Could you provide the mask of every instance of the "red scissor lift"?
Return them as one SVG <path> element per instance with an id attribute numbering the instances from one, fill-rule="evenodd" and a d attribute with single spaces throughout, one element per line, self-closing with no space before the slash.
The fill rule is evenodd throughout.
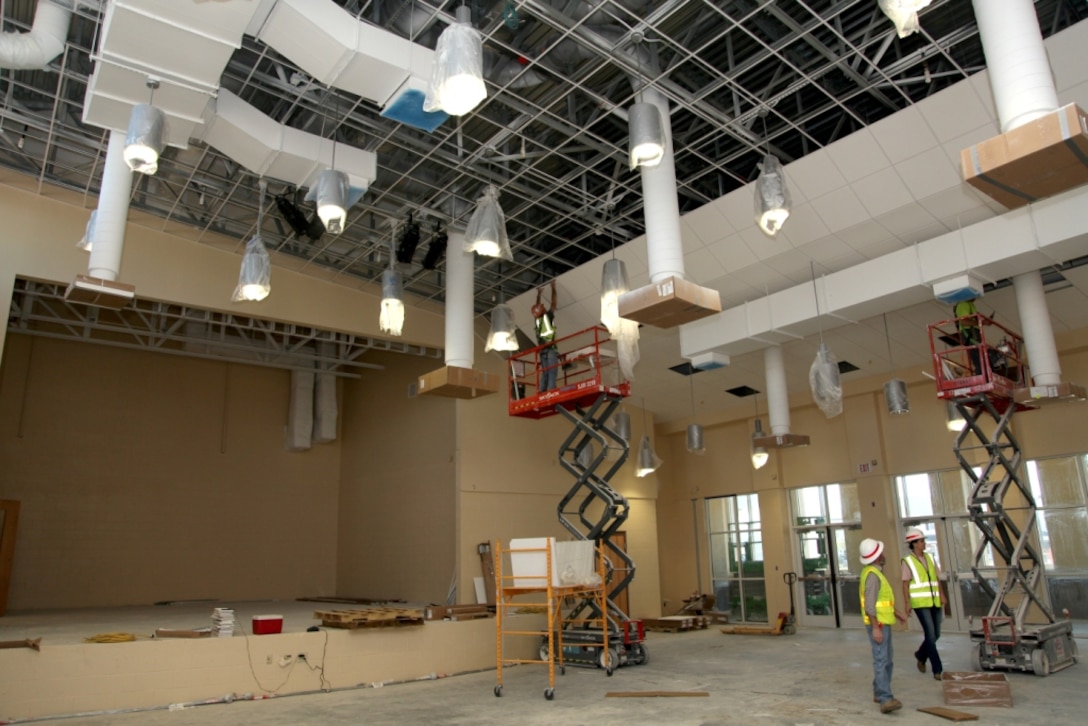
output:
<path id="1" fill-rule="evenodd" d="M 997 669 L 1027 671 L 1042 676 L 1074 664 L 1077 651 L 1070 620 L 1056 620 L 1046 595 L 1043 562 L 1034 539 L 1036 507 L 1030 488 L 1021 480 L 1021 450 L 1010 426 L 1014 413 L 1033 407 L 1014 401 L 1016 391 L 1030 386 L 1031 380 L 1021 336 L 995 321 L 978 313 L 929 325 L 930 346 L 939 398 L 953 405 L 966 422 L 953 444 L 956 458 L 973 483 L 968 502 L 968 513 L 983 535 L 974 551 L 972 571 L 981 589 L 994 599 L 988 612 L 981 620 L 981 629 L 971 629 L 973 661 L 980 670 Z M 984 450 L 989 459 L 976 474 L 976 464 L 966 458 L 967 451 Z M 972 326 L 979 331 L 979 343 L 964 343 L 959 330 Z M 1005 506 L 1010 496 L 1017 518 Z M 990 431 L 980 424 L 987 419 L 994 423 Z M 1029 616 L 1042 623 L 1027 623 Z"/>
<path id="2" fill-rule="evenodd" d="M 566 662 L 610 668 L 647 662 L 642 621 L 632 619 L 616 605 L 616 599 L 634 579 L 635 565 L 628 555 L 611 540 L 629 515 L 627 499 L 608 484 L 628 458 L 629 444 L 612 427 L 612 416 L 624 397 L 630 396 L 630 385 L 620 369 L 616 346 L 605 327 L 595 326 L 554 341 L 559 353 L 555 389 L 539 391 L 544 372 L 540 365 L 540 346 L 512 355 L 508 362 L 509 415 L 537 419 L 559 414 L 571 421 L 572 431 L 559 448 L 559 463 L 576 481 L 557 507 L 559 521 L 575 538 L 596 541 L 599 552 L 611 554 L 604 563 L 607 575 L 607 613 L 601 613 L 599 604 L 589 597 L 576 604 L 568 620 L 581 621 L 603 618 L 609 626 L 608 652 L 601 652 L 602 634 L 585 629 L 565 630 L 562 640 L 565 650 L 563 658 Z"/>

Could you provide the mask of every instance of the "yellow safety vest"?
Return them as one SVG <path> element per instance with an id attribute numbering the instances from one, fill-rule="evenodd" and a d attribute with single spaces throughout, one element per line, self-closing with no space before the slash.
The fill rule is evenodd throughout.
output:
<path id="1" fill-rule="evenodd" d="M 935 563 L 930 553 L 925 553 L 925 569 L 920 571 L 918 559 L 912 555 L 905 557 L 903 561 L 908 565 L 912 573 L 912 579 L 909 586 L 910 602 L 911 607 L 915 609 L 942 606 L 939 591 L 939 585 Z"/>
<path id="2" fill-rule="evenodd" d="M 535 331 L 537 335 L 539 345 L 550 343 L 554 340 L 556 331 L 552 319 L 552 314 L 550 311 L 543 314 L 535 320 Z"/>
<path id="3" fill-rule="evenodd" d="M 862 615 L 864 624 L 869 626 L 870 620 L 866 610 L 865 595 L 865 585 L 869 572 L 873 572 L 878 576 L 880 583 L 878 598 L 875 604 L 875 609 L 878 622 L 887 625 L 894 625 L 896 620 L 894 606 L 894 591 L 881 570 L 875 566 L 869 565 L 862 569 L 859 591 Z"/>

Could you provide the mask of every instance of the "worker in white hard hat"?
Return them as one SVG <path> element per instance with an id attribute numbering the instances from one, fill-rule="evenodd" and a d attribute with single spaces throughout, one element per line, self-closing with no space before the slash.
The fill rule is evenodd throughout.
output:
<path id="1" fill-rule="evenodd" d="M 892 628 L 897 620 L 905 622 L 906 618 L 895 609 L 895 595 L 894 590 L 882 571 L 885 561 L 883 541 L 867 538 L 860 543 L 859 552 L 863 568 L 861 572 L 860 601 L 863 620 L 867 628 L 872 651 L 874 675 L 873 684 L 873 699 L 880 704 L 881 713 L 890 713 L 903 707 L 901 702 L 895 699 L 891 691 L 891 682 L 893 667 Z"/>
<path id="2" fill-rule="evenodd" d="M 909 528 L 905 537 L 909 553 L 902 561 L 901 579 L 907 618 L 913 609 L 923 629 L 923 641 L 914 654 L 918 670 L 925 674 L 927 661 L 931 665 L 933 677 L 941 681 L 943 667 L 937 646 L 944 614 L 951 614 L 946 585 L 941 576 L 940 570 L 933 557 L 925 551 L 925 534 L 920 528 Z"/>

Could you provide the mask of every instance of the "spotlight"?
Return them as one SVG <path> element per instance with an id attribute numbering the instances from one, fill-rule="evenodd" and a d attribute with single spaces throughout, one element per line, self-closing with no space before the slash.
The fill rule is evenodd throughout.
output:
<path id="1" fill-rule="evenodd" d="M 417 246 L 420 240 L 420 224 L 413 222 L 413 213 L 409 211 L 407 225 L 401 235 L 399 243 L 396 252 L 396 259 L 398 263 L 409 264 L 411 263 Z"/>
<path id="2" fill-rule="evenodd" d="M 303 210 L 284 195 L 277 195 L 275 198 L 277 207 L 281 215 L 299 238 L 305 236 L 315 241 L 321 238 L 324 232 L 324 224 L 317 218 L 308 221 Z"/>
<path id="3" fill-rule="evenodd" d="M 422 262 L 423 268 L 427 270 L 435 270 L 446 250 L 448 242 L 448 235 L 439 229 L 436 235 L 429 244 L 427 252 Z"/>

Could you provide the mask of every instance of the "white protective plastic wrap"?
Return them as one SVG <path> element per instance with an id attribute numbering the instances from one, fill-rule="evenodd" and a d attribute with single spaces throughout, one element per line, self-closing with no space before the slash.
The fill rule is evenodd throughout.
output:
<path id="1" fill-rule="evenodd" d="M 809 375 L 809 381 L 814 401 L 828 419 L 842 413 L 842 390 L 840 374 L 836 357 L 825 345 L 821 343 L 816 356 L 810 368 Z"/>

